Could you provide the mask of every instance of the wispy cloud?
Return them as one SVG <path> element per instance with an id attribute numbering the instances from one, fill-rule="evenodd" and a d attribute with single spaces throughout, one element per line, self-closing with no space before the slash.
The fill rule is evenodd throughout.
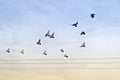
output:
<path id="1" fill-rule="evenodd" d="M 19 0 L 21 1 L 15 0 L 1 0 L 0 3 L 0 41 L 1 49 L 4 49 L 10 47 L 19 50 L 19 48 L 25 48 L 31 51 L 27 51 L 27 53 L 33 54 L 31 53 L 36 52 L 36 55 L 39 55 L 39 51 L 41 54 L 47 47 L 47 49 L 53 56 L 58 48 L 58 51 L 60 47 L 65 47 L 70 55 L 74 56 L 75 51 L 77 56 L 81 55 L 86 56 L 81 53 L 86 53 L 89 57 L 91 53 L 92 53 L 97 55 L 95 50 L 92 48 L 96 48 L 96 50 L 105 52 L 109 52 L 112 54 L 115 50 L 118 51 L 118 52 L 115 53 L 119 53 L 118 48 L 119 46 L 117 45 L 119 38 L 118 39 L 120 33 L 119 30 L 120 30 L 119 25 L 120 18 L 119 17 L 120 12 L 119 10 L 120 6 L 118 0 L 110 0 L 112 1 L 106 0 L 77 0 L 59 0 L 61 1 L 55 0 L 42 0 L 44 1 L 38 0 Z M 52 31 L 50 32 L 55 32 L 55 38 L 54 40 L 50 40 L 44 37 L 44 35 L 47 31 L 48 30 Z M 86 41 L 88 47 L 81 51 L 79 47 L 82 42 Z M 41 38 L 43 44 L 41 48 L 38 48 L 35 43 L 40 38 Z M 74 28 L 71 24 L 79 20 L 79 24 L 77 28 Z M 90 17 L 90 13 L 96 13 L 95 18 L 96 19 L 91 19 Z M 80 32 L 82 31 L 86 31 L 86 36 L 80 37 Z M 110 48 L 106 46 L 110 43 Z M 106 47 L 102 47 L 104 43 Z M 110 41 L 107 43 L 108 39 Z M 111 45 L 114 44 L 114 46 Z M 51 48 L 52 45 L 52 50 Z"/>

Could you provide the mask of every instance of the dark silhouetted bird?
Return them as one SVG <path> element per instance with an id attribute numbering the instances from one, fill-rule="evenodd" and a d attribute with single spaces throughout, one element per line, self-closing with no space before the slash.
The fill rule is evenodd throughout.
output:
<path id="1" fill-rule="evenodd" d="M 41 41 L 40 38 L 36 44 L 41 45 Z"/>
<path id="2" fill-rule="evenodd" d="M 46 38 L 48 36 L 49 38 L 50 34 L 50 31 L 48 29 L 48 31 L 45 35 Z"/>
<path id="3" fill-rule="evenodd" d="M 47 55 L 46 51 L 44 51 L 43 54 L 46 55 Z"/>
<path id="4" fill-rule="evenodd" d="M 68 56 L 69 55 L 65 54 L 64 57 L 68 58 Z"/>
<path id="5" fill-rule="evenodd" d="M 62 52 L 64 52 L 64 50 L 62 49 L 59 50 Z"/>
<path id="6" fill-rule="evenodd" d="M 6 52 L 10 53 L 10 49 L 9 47 L 6 51 Z"/>
<path id="7" fill-rule="evenodd" d="M 80 35 L 85 35 L 85 32 L 83 30 Z"/>
<path id="8" fill-rule="evenodd" d="M 78 22 L 75 23 L 71 25 L 77 27 L 78 23 Z"/>
<path id="9" fill-rule="evenodd" d="M 50 36 L 50 38 L 54 38 L 54 31 Z"/>
<path id="10" fill-rule="evenodd" d="M 95 16 L 94 12 L 93 14 L 90 14 L 91 18 L 94 18 Z"/>
<path id="11" fill-rule="evenodd" d="M 79 47 L 85 47 L 86 46 L 84 41 L 83 44 Z"/>
<path id="12" fill-rule="evenodd" d="M 23 48 L 20 52 L 20 53 L 24 54 L 24 50 Z"/>

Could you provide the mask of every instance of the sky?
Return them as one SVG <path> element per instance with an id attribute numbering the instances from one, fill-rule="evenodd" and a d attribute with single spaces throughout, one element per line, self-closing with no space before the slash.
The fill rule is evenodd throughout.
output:
<path id="1" fill-rule="evenodd" d="M 0 0 L 0 59 L 50 59 L 48 58 L 55 59 L 65 59 L 62 55 L 66 54 L 68 55 L 70 59 L 78 58 L 91 57 L 120 57 L 120 49 L 119 51 L 120 45 L 120 15 L 119 17 L 120 11 L 120 1 L 118 0 Z M 45 34 L 49 29 L 51 34 L 53 31 L 55 34 L 55 38 L 53 39 L 49 39 L 51 38 L 44 37 Z M 76 22 L 77 21 L 79 22 L 78 27 L 74 27 L 70 25 Z M 84 48 L 80 48 L 80 45 L 84 42 L 86 43 L 86 47 Z M 96 14 L 94 19 L 93 20 L 90 16 L 91 12 Z M 87 35 L 83 36 L 80 36 L 81 31 L 85 31 Z M 41 40 L 42 45 L 36 45 L 36 43 L 40 38 Z M 6 53 L 5 51 L 9 48 L 11 49 L 11 53 Z M 22 54 L 21 55 L 20 50 L 24 49 L 26 54 Z M 62 53 L 59 51 L 62 47 L 65 51 L 66 52 Z M 44 56 L 42 53 L 47 50 L 47 56 Z"/>

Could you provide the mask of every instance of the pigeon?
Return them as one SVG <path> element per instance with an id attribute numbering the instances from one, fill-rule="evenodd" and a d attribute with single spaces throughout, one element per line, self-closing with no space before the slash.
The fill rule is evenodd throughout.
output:
<path id="1" fill-rule="evenodd" d="M 49 38 L 50 34 L 50 31 L 48 29 L 48 31 L 45 35 L 46 38 L 48 36 Z"/>
<path id="2" fill-rule="evenodd" d="M 71 25 L 77 27 L 78 23 L 78 22 L 75 23 Z"/>
<path id="3" fill-rule="evenodd" d="M 44 51 L 43 54 L 46 55 L 47 55 L 46 51 Z"/>
<path id="4" fill-rule="evenodd" d="M 91 19 L 92 18 L 96 17 L 95 16 L 94 12 L 93 14 L 90 14 Z"/>
<path id="5" fill-rule="evenodd" d="M 10 49 L 9 47 L 6 51 L 6 52 L 10 53 Z"/>
<path id="6" fill-rule="evenodd" d="M 41 45 L 41 41 L 40 38 L 36 44 Z"/>
<path id="7" fill-rule="evenodd" d="M 85 47 L 85 42 L 83 42 L 83 44 L 79 47 Z"/>
<path id="8" fill-rule="evenodd" d="M 54 38 L 54 31 L 50 36 L 50 38 Z"/>
<path id="9" fill-rule="evenodd" d="M 83 30 L 80 35 L 85 35 L 85 32 Z"/>
<path id="10" fill-rule="evenodd" d="M 68 58 L 68 56 L 69 55 L 65 54 L 64 57 Z"/>
<path id="11" fill-rule="evenodd" d="M 64 52 L 64 50 L 62 49 L 59 50 L 62 52 Z"/>
<path id="12" fill-rule="evenodd" d="M 24 50 L 23 48 L 20 52 L 20 53 L 24 54 Z"/>

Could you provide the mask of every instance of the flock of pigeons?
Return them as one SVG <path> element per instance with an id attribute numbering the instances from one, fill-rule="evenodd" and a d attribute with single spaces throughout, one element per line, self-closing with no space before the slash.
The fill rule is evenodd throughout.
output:
<path id="1" fill-rule="evenodd" d="M 49 29 L 47 33 L 45 33 L 45 37 L 54 38 L 55 38 L 54 35 L 54 31 L 50 36 L 50 32 Z M 36 43 L 37 45 L 41 45 L 41 39 L 39 39 Z M 77 27 L 79 22 L 75 22 L 77 23 L 72 24 L 72 26 Z M 92 18 L 96 17 L 95 16 L 94 12 L 93 14 L 90 14 L 91 19 Z M 86 46 L 84 41 L 83 44 L 79 47 L 85 47 Z M 85 35 L 86 34 L 83 30 L 80 35 Z M 10 48 L 9 48 L 5 51 L 8 53 L 10 53 Z M 24 49 L 23 49 L 19 52 L 22 54 L 24 54 Z M 43 55 L 47 55 L 47 52 L 45 51 L 44 50 Z M 66 54 L 63 55 L 65 56 L 63 57 L 68 58 L 68 55 Z M 60 49 L 60 50 L 63 54 L 64 50 L 64 49 Z"/>

